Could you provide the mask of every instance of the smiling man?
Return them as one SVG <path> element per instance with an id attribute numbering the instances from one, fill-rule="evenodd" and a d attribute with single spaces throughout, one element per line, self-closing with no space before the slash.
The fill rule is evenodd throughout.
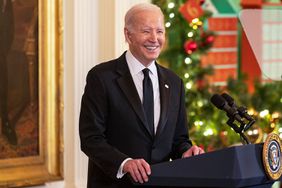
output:
<path id="1" fill-rule="evenodd" d="M 124 34 L 130 49 L 116 59 L 98 65 L 91 69 L 87 76 L 87 81 L 82 99 L 79 127 L 82 151 L 89 157 L 88 188 L 102 187 L 107 188 L 122 188 L 133 187 L 127 177 L 130 176 L 136 182 L 143 183 L 149 180 L 151 172 L 150 165 L 174 159 L 200 154 L 204 152 L 201 148 L 192 145 L 188 133 L 184 99 L 184 89 L 182 80 L 171 71 L 159 65 L 156 61 L 165 43 L 164 15 L 158 6 L 150 4 L 139 4 L 132 7 L 126 14 L 125 20 Z"/>

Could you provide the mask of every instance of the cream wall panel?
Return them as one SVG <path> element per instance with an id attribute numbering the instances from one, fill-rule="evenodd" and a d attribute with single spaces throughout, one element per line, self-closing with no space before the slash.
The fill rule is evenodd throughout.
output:
<path id="1" fill-rule="evenodd" d="M 115 16 L 115 5 L 113 0 L 102 0 L 100 1 L 99 2 L 99 18 L 98 23 L 99 35 L 98 44 L 99 42 L 98 56 L 99 62 L 103 62 L 114 58 L 115 56 L 114 52 L 115 50 L 115 38 L 114 40 L 115 34 L 114 36 L 115 30 L 114 20 Z"/>

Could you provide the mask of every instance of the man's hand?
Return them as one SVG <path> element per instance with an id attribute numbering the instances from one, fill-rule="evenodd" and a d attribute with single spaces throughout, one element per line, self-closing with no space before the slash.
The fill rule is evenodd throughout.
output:
<path id="1" fill-rule="evenodd" d="M 186 158 L 194 155 L 197 155 L 205 153 L 203 149 L 197 146 L 192 146 L 192 147 L 187 150 L 187 151 L 182 154 L 182 158 Z"/>
<path id="2" fill-rule="evenodd" d="M 148 181 L 148 175 L 152 174 L 151 173 L 150 165 L 143 159 L 130 159 L 124 164 L 123 171 L 125 173 L 129 173 L 135 182 L 143 183 Z"/>

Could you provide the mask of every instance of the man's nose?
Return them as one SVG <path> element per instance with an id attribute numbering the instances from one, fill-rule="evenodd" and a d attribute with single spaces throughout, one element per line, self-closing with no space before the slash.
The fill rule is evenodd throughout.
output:
<path id="1" fill-rule="evenodd" d="M 151 32 L 150 39 L 152 42 L 156 42 L 157 40 L 157 33 L 155 32 Z"/>

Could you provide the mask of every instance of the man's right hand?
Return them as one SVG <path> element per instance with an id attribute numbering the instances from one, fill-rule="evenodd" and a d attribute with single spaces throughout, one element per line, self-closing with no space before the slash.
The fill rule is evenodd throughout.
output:
<path id="1" fill-rule="evenodd" d="M 152 174 L 151 173 L 151 169 L 149 164 L 143 159 L 130 159 L 124 164 L 123 169 L 123 173 L 129 173 L 135 182 L 143 183 L 148 181 L 148 175 Z"/>

